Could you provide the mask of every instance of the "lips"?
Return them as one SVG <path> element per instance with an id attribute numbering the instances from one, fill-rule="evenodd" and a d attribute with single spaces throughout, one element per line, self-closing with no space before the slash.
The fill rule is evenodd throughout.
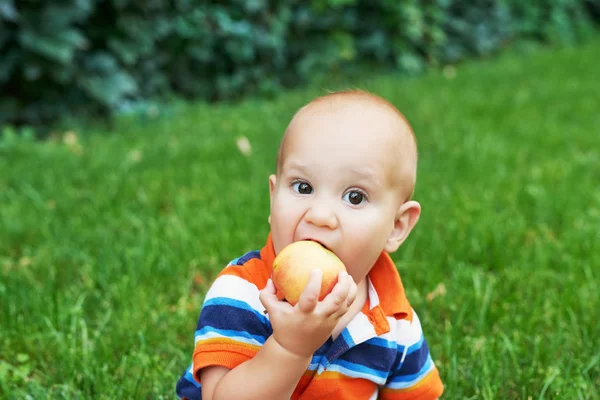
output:
<path id="1" fill-rule="evenodd" d="M 314 242 L 319 244 L 326 249 L 331 251 L 327 246 L 320 241 L 315 239 L 309 238 L 305 239 L 302 240 L 306 240 Z"/>

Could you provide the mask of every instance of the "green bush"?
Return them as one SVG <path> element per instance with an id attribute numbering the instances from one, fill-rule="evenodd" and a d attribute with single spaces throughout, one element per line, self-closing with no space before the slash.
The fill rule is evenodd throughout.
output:
<path id="1" fill-rule="evenodd" d="M 129 105 L 173 94 L 187 98 L 213 101 L 238 98 L 249 93 L 267 94 L 302 83 L 318 71 L 343 70 L 359 62 L 396 68 L 409 73 L 417 73 L 428 65 L 454 63 L 466 57 L 489 54 L 503 46 L 507 41 L 522 37 L 543 41 L 576 41 L 592 19 L 599 21 L 600 0 L 476 0 L 472 1 L 444 0 L 314 0 L 310 2 L 253 0 L 235 0 L 219 3 L 196 0 L 66 0 L 47 2 L 32 0 L 0 0 L 0 123 L 43 125 L 71 115 L 108 115 Z"/>

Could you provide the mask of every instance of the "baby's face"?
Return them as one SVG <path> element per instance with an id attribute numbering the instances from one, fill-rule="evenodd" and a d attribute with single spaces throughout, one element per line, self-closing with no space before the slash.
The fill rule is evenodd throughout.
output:
<path id="1" fill-rule="evenodd" d="M 394 178 L 398 163 L 397 156 L 403 153 L 392 149 L 399 147 L 398 134 L 393 130 L 394 122 L 389 118 L 359 109 L 351 109 L 341 113 L 320 112 L 311 114 L 294 123 L 286 139 L 283 157 L 278 175 L 270 176 L 271 200 L 271 231 L 276 254 L 292 242 L 309 239 L 318 241 L 333 252 L 342 260 L 356 283 L 361 282 L 386 246 L 396 220 L 397 211 L 404 199 L 399 195 L 398 180 Z"/>

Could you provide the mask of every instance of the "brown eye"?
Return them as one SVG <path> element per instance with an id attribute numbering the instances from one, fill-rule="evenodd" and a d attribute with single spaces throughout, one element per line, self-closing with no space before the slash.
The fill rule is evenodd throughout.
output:
<path id="1" fill-rule="evenodd" d="M 359 191 L 354 190 L 349 192 L 344 196 L 344 199 L 348 202 L 353 205 L 358 205 L 362 203 L 366 200 L 365 195 Z"/>
<path id="2" fill-rule="evenodd" d="M 297 182 L 293 183 L 292 187 L 294 191 L 300 194 L 312 194 L 313 190 L 312 186 L 309 184 L 305 182 Z"/>

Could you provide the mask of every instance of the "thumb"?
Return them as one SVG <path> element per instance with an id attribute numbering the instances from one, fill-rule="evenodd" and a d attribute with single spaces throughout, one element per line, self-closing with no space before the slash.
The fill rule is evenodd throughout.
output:
<path id="1" fill-rule="evenodd" d="M 276 290 L 274 285 L 271 279 L 268 279 L 266 286 L 260 291 L 259 295 L 259 299 L 262 304 L 265 308 L 268 314 L 273 308 L 279 301 L 279 300 L 276 294 Z"/>

